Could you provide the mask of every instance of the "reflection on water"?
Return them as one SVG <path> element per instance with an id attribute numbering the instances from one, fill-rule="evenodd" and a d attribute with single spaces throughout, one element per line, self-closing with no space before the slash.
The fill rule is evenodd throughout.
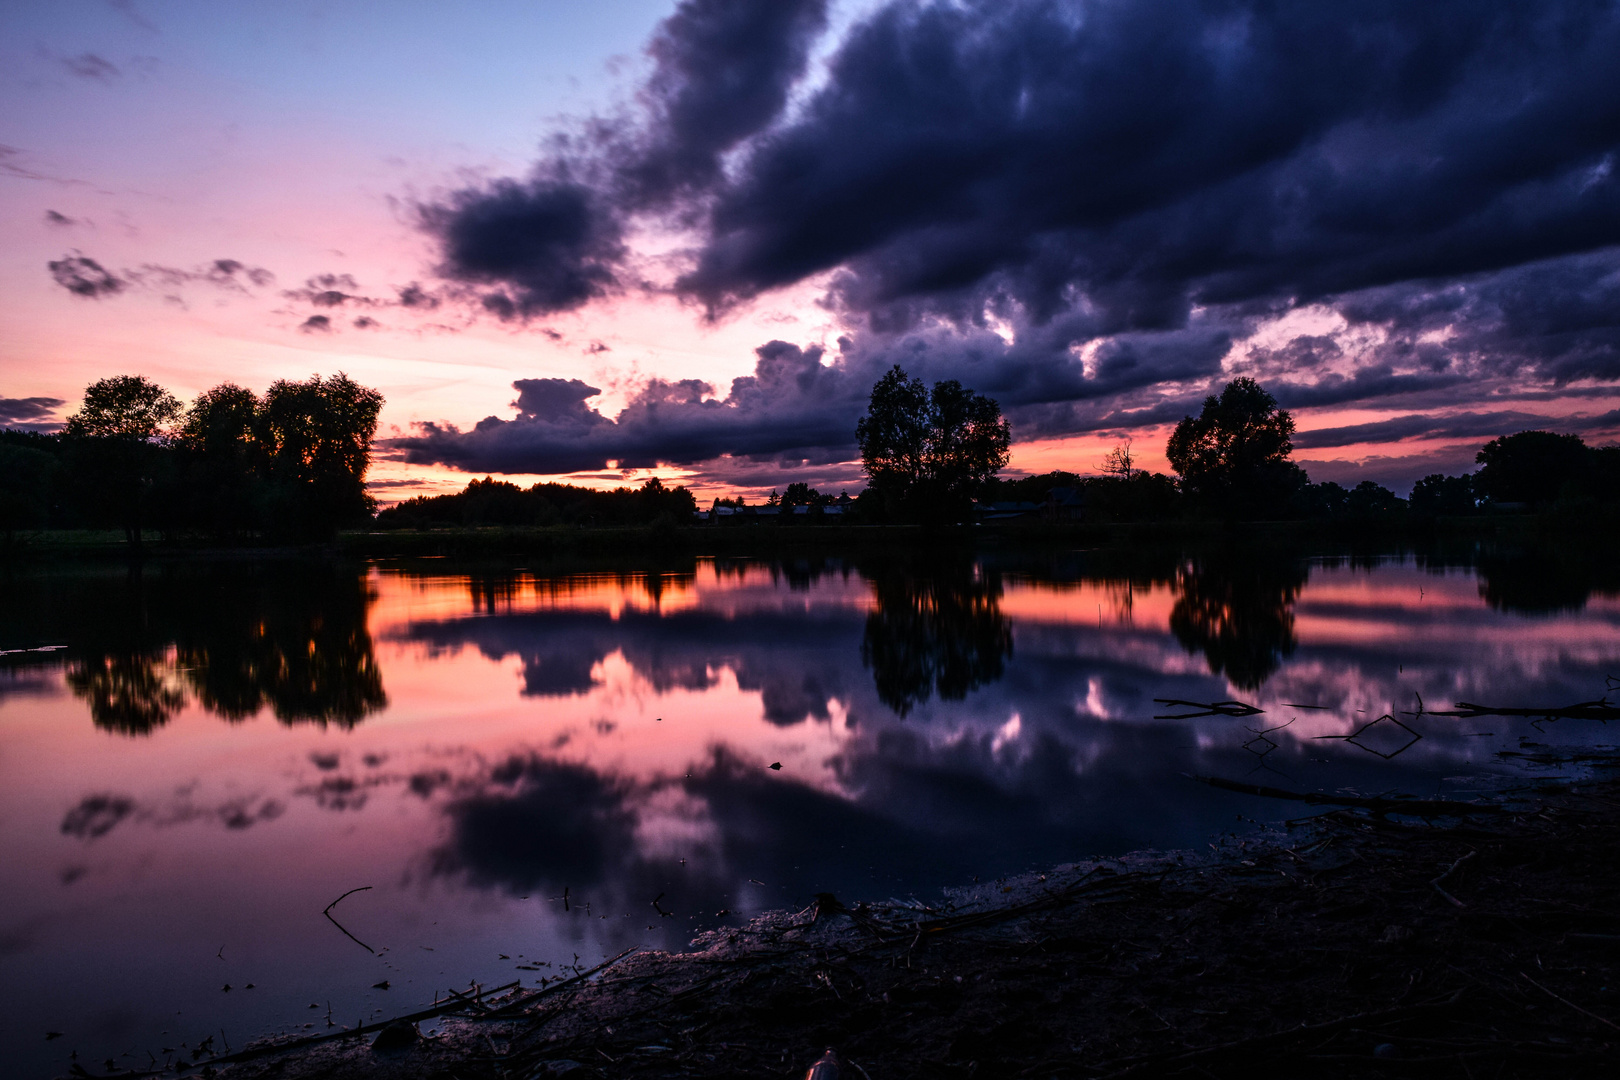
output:
<path id="1" fill-rule="evenodd" d="M 86 703 L 96 726 L 125 734 L 146 734 L 164 725 L 190 701 L 228 721 L 242 721 L 267 708 L 280 722 L 351 726 L 388 704 L 366 620 L 371 596 L 364 573 L 314 564 L 218 569 L 205 574 L 139 573 L 72 579 L 50 578 L 21 582 L 5 607 L 10 635 L 60 643 L 68 660 L 65 682 Z"/>
<path id="2" fill-rule="evenodd" d="M 861 647 L 862 662 L 872 670 L 879 699 L 902 718 L 936 692 L 943 701 L 961 701 L 971 691 L 1000 678 L 1012 649 L 1011 625 L 1000 609 L 1001 583 L 992 575 L 982 579 L 973 560 L 965 556 L 931 560 L 921 568 L 880 564 L 863 568 L 872 585 L 873 606 L 867 615 Z"/>
<path id="3" fill-rule="evenodd" d="M 610 567 L 237 565 L 15 574 L 0 596 L 0 949 L 0 991 L 21 1005 L 0 1018 L 0 1041 L 27 1048 L 24 1076 L 63 1071 L 70 1049 L 99 1061 L 132 1046 L 156 1047 L 225 1027 L 231 1038 L 305 1021 L 308 1002 L 330 1000 L 344 1022 L 408 1010 L 451 985 L 541 978 L 556 963 L 639 944 L 682 949 L 695 931 L 833 891 L 844 897 L 933 894 L 939 885 L 1139 847 L 1197 845 L 1234 820 L 1296 811 L 1186 782 L 1183 772 L 1300 789 L 1462 795 L 1607 734 L 1595 720 L 1411 714 L 1460 700 L 1506 705 L 1593 700 L 1620 666 L 1620 578 L 1602 553 L 1469 551 L 1350 558 L 1226 550 L 994 552 L 971 557 L 684 561 Z M 1213 703 L 1238 696 L 1262 712 L 1177 718 L 1154 698 Z M 319 916 L 335 896 L 369 884 L 345 901 L 345 925 L 379 954 L 354 946 Z"/>
<path id="4" fill-rule="evenodd" d="M 1168 624 L 1178 640 L 1190 651 L 1202 652 L 1212 674 L 1225 674 L 1234 687 L 1246 691 L 1260 687 L 1294 651 L 1296 644 L 1293 603 L 1307 581 L 1307 566 L 1302 560 L 1229 552 L 1197 555 L 1180 568 L 1176 578 L 1176 599 Z"/>

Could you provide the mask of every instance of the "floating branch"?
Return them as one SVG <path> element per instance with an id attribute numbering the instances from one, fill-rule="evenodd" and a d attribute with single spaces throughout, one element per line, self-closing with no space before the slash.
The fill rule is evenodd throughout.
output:
<path id="1" fill-rule="evenodd" d="M 1409 749 L 1422 739 L 1422 735 L 1388 713 L 1363 725 L 1348 735 L 1335 735 L 1315 736 L 1314 740 L 1342 740 L 1350 743 L 1365 751 L 1387 760 L 1394 758 Z M 1410 736 L 1402 745 L 1387 753 L 1359 740 L 1361 736 L 1377 725 L 1386 722 L 1399 728 Z M 1422 706 L 1420 701 L 1420 716 Z"/>
<path id="2" fill-rule="evenodd" d="M 1155 703 L 1200 711 L 1167 715 L 1155 715 L 1153 719 L 1163 719 L 1176 720 L 1218 715 L 1232 717 L 1244 717 L 1264 713 L 1263 709 L 1238 701 L 1220 701 L 1207 704 L 1176 699 L 1154 699 Z"/>
<path id="3" fill-rule="evenodd" d="M 349 890 L 327 905 L 322 914 L 344 934 L 371 953 L 376 956 L 375 950 L 361 941 L 340 924 L 330 913 L 331 909 L 343 899 L 357 892 L 371 890 L 372 886 L 365 886 Z"/>
<path id="4" fill-rule="evenodd" d="M 1569 705 L 1540 708 L 1497 707 L 1457 701 L 1454 711 L 1430 711 L 1427 715 L 1472 718 L 1488 716 L 1523 717 L 1546 719 L 1591 719 L 1602 721 L 1620 718 L 1620 707 L 1610 704 L 1606 697 L 1595 701 L 1577 703 Z"/>

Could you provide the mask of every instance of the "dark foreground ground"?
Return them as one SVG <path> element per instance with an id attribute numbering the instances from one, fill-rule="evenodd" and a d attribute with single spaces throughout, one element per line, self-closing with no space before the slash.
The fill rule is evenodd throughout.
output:
<path id="1" fill-rule="evenodd" d="M 1327 812 L 1262 839 L 1232 840 L 1218 850 L 1079 864 L 1033 878 L 975 886 L 938 911 L 885 904 L 845 909 L 829 896 L 813 908 L 702 938 L 703 952 L 630 955 L 587 978 L 460 1005 L 438 1038 L 418 1038 L 407 1024 L 382 1038 L 408 1044 L 392 1052 L 373 1047 L 374 1030 L 234 1062 L 205 1058 L 182 1072 L 239 1080 L 322 1077 L 416 1080 L 527 1080 L 538 1077 L 783 1077 L 802 1073 L 829 1046 L 844 1058 L 843 1080 L 924 1077 L 1594 1077 L 1620 1074 L 1620 783 L 1519 793 L 1480 812 L 1429 821 L 1374 805 Z"/>

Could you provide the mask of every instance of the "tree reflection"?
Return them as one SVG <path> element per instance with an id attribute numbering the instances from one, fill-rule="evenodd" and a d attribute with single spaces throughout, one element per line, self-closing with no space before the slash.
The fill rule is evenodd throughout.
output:
<path id="1" fill-rule="evenodd" d="M 219 568 L 207 573 L 131 573 L 126 579 L 44 583 L 54 614 L 37 632 L 68 643 L 67 685 L 88 704 L 96 727 L 127 734 L 147 733 L 164 724 L 191 699 L 208 711 L 233 722 L 248 719 L 267 707 L 280 722 L 351 726 L 388 704 L 366 619 L 372 598 L 362 573 L 330 567 L 289 565 L 272 568 Z"/>
<path id="2" fill-rule="evenodd" d="M 1000 609 L 1000 578 L 976 578 L 974 563 L 963 559 L 912 570 L 893 567 L 862 568 L 872 586 L 875 605 L 866 620 L 861 650 L 863 663 L 872 670 L 879 699 L 902 717 L 936 692 L 942 700 L 960 700 L 975 688 L 1000 678 L 1012 649 L 1011 625 Z"/>
<path id="3" fill-rule="evenodd" d="M 1213 674 L 1224 673 L 1234 687 L 1251 691 L 1264 683 L 1296 648 L 1293 603 L 1308 579 L 1307 565 L 1297 559 L 1226 553 L 1193 557 L 1183 566 L 1176 583 L 1177 597 L 1169 619 L 1172 632 L 1189 652 L 1203 652 Z"/>
<path id="4" fill-rule="evenodd" d="M 172 667 L 165 658 L 136 654 L 116 654 L 80 658 L 70 663 L 65 678 L 73 692 L 88 703 L 93 723 L 99 728 L 129 735 L 145 735 L 165 724 L 185 704 L 185 694 L 174 684 Z"/>
<path id="5" fill-rule="evenodd" d="M 1493 609 L 1527 615 L 1547 615 L 1581 611 L 1593 593 L 1610 596 L 1620 594 L 1620 566 L 1608 550 L 1577 544 L 1487 552 L 1478 559 L 1479 593 Z"/>

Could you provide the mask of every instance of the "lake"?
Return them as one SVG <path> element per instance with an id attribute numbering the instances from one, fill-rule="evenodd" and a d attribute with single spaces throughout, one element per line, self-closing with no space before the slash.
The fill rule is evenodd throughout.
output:
<path id="1" fill-rule="evenodd" d="M 320 1031 L 420 1008 L 452 988 L 547 980 L 633 945 L 680 950 L 698 932 L 834 892 L 844 899 L 939 896 L 941 887 L 1141 848 L 1186 847 L 1320 809 L 1215 790 L 1189 774 L 1296 790 L 1459 797 L 1577 772 L 1547 757 L 1607 744 L 1611 733 L 1593 720 L 1434 716 L 1457 702 L 1543 707 L 1600 699 L 1620 682 L 1620 581 L 1606 553 L 1465 548 L 1442 552 L 1314 556 L 1288 551 L 1052 551 L 760 561 L 703 558 L 639 565 L 239 562 L 13 569 L 0 597 L 0 1025 L 11 1076 L 56 1076 L 75 1060 L 94 1073 L 144 1067 L 207 1041 L 217 1051 L 271 1031 Z M 1241 702 L 1261 711 L 1230 716 L 1167 702 Z"/>

